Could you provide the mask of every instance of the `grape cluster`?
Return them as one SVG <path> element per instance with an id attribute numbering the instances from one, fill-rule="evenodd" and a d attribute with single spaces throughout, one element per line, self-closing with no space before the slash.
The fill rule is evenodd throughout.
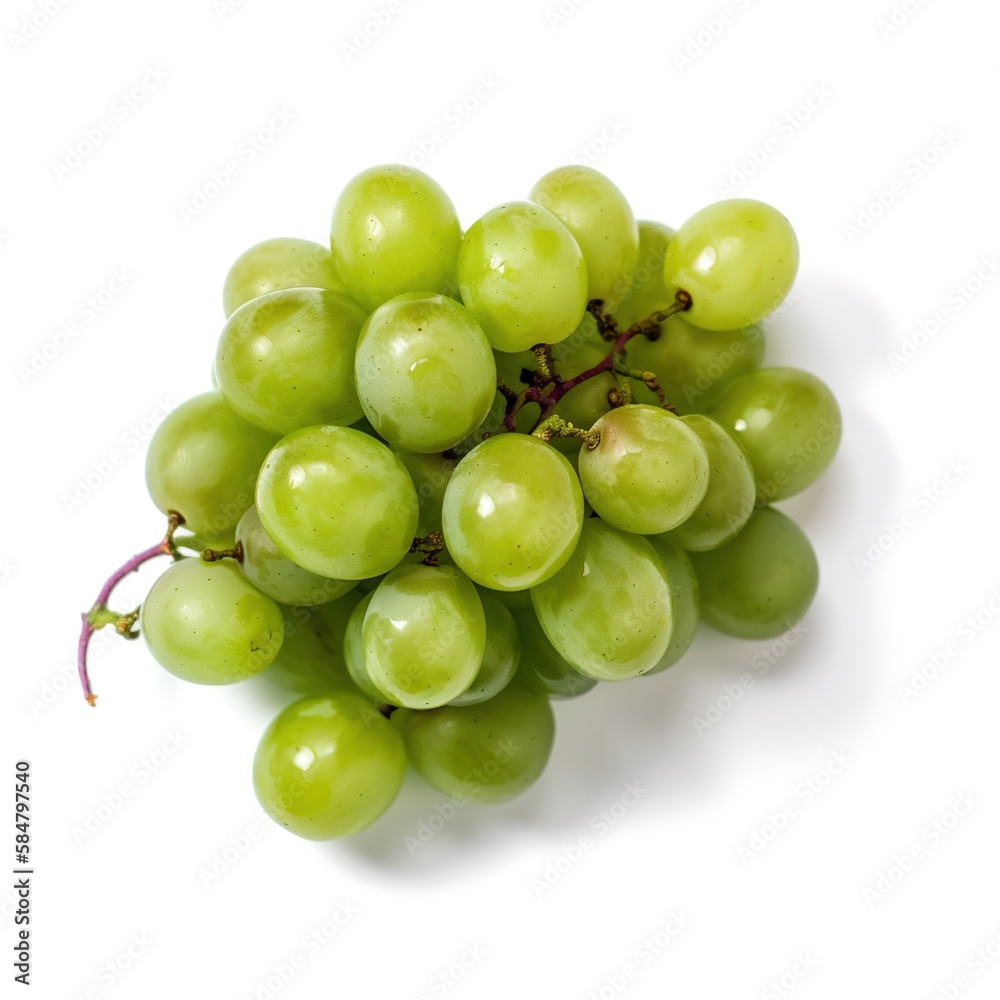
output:
<path id="1" fill-rule="evenodd" d="M 785 300 L 797 273 L 799 244 L 786 218 L 765 203 L 738 198 L 708 206 L 675 229 L 637 220 L 620 190 L 591 167 L 565 167 L 543 176 L 525 201 L 504 202 L 463 231 L 451 200 L 429 176 L 410 168 L 382 165 L 354 177 L 335 203 L 329 247 L 297 239 L 272 239 L 248 249 L 233 265 L 224 284 L 225 323 L 214 360 L 215 389 L 180 405 L 161 425 L 150 444 L 146 472 L 152 501 L 186 530 L 155 550 L 175 556 L 140 608 L 137 625 L 155 659 L 174 675 L 200 684 L 228 684 L 261 673 L 301 696 L 275 718 L 260 741 L 253 764 L 254 787 L 264 809 L 280 824 L 305 838 L 326 839 L 361 831 L 385 811 L 397 793 L 408 761 L 435 789 L 481 803 L 509 800 L 537 780 L 550 754 L 555 730 L 550 700 L 582 695 L 599 683 L 652 675 L 675 664 L 691 644 L 699 620 L 736 637 L 774 637 L 801 619 L 817 591 L 818 565 L 810 543 L 793 521 L 770 505 L 809 487 L 830 464 L 840 439 L 840 413 L 829 388 L 811 373 L 762 365 L 765 335 L 759 323 Z M 103 604 L 90 613 L 90 628 L 113 621 Z"/>

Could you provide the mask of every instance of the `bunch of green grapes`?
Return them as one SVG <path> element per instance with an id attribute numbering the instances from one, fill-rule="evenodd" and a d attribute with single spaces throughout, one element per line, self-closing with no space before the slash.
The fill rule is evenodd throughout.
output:
<path id="1" fill-rule="evenodd" d="M 296 696 L 263 733 L 253 763 L 254 790 L 271 818 L 302 838 L 327 839 L 361 831 L 390 807 L 409 764 L 436 789 L 480 802 L 502 802 L 525 791 L 542 773 L 554 743 L 553 699 L 572 699 L 605 684 L 654 674 L 676 664 L 693 642 L 699 621 L 734 636 L 757 639 L 779 635 L 806 614 L 818 587 L 817 559 L 803 531 L 772 504 L 809 487 L 829 465 L 839 445 L 842 418 L 830 389 L 813 374 L 785 367 L 763 367 L 763 321 L 788 295 L 799 263 L 796 237 L 786 218 L 766 204 L 741 198 L 707 206 L 678 228 L 637 220 L 620 189 L 591 167 L 563 167 L 542 177 L 524 201 L 505 201 L 463 230 L 451 200 L 429 176 L 405 166 L 369 169 L 349 182 L 334 207 L 329 246 L 291 238 L 266 240 L 240 255 L 224 281 L 225 321 L 215 354 L 215 388 L 177 407 L 152 438 L 145 471 L 152 500 L 172 521 L 167 540 L 123 567 L 85 618 L 82 651 L 92 630 L 111 623 L 127 636 L 139 633 L 164 669 L 196 684 L 229 684 L 262 673 Z M 159 553 L 175 557 L 134 615 L 109 612 L 106 600 L 119 576 Z"/>

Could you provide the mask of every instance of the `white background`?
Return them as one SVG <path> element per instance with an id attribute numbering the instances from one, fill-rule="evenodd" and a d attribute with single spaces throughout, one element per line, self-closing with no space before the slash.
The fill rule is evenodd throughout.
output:
<path id="1" fill-rule="evenodd" d="M 385 0 L 180 0 L 167 4 L 70 0 L 29 40 L 12 38 L 43 4 L 7 0 L 0 15 L 4 149 L 0 162 L 0 271 L 3 277 L 3 717 L 6 816 L 0 866 L 13 866 L 13 760 L 33 762 L 33 986 L 41 997 L 501 997 L 868 998 L 996 997 L 1000 982 L 1000 866 L 996 487 L 998 281 L 968 283 L 1000 249 L 997 185 L 998 8 L 988 0 L 908 0 L 892 28 L 892 0 L 635 1 L 553 1 L 394 0 L 391 17 L 364 49 L 344 49 Z M 842 451 L 825 480 L 785 506 L 816 542 L 822 587 L 796 644 L 739 642 L 705 632 L 678 668 L 557 706 L 557 745 L 544 779 L 512 805 L 462 809 L 422 848 L 407 847 L 444 800 L 411 774 L 398 802 L 377 826 L 352 841 L 318 845 L 292 839 L 258 814 L 249 769 L 258 734 L 286 699 L 260 679 L 234 690 L 187 687 L 158 668 L 140 643 L 98 642 L 92 665 L 99 708 L 84 704 L 73 676 L 78 617 L 115 565 L 158 539 L 163 524 L 143 488 L 143 441 L 168 407 L 208 388 L 226 268 L 248 244 L 279 234 L 323 240 L 338 189 L 364 166 L 403 158 L 422 165 L 449 190 L 466 225 L 558 164 L 581 159 L 612 176 L 642 216 L 675 224 L 731 189 L 778 205 L 798 229 L 803 259 L 793 304 L 770 331 L 769 359 L 820 373 L 840 396 L 846 425 Z M 11 977 L 12 891 L 0 887 L 4 979 Z M 58 167 L 103 117 L 112 124 L 99 145 L 67 170 Z M 194 215 L 182 211 L 233 160 L 228 185 Z M 919 694 L 900 692 L 950 642 L 944 665 Z M 85 304 L 119 273 L 128 278 L 96 315 Z M 138 603 L 155 568 L 122 587 L 120 606 Z M 278 111 L 291 120 L 279 133 L 261 132 Z M 137 86 L 142 98 L 129 110 L 118 96 Z M 835 775 L 825 770 L 833 754 L 850 761 Z M 465 954 L 461 979 L 446 971 Z"/>

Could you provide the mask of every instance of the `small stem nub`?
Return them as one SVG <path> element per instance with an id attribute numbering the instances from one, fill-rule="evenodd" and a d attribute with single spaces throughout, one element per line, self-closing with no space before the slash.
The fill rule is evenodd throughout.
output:
<path id="1" fill-rule="evenodd" d="M 580 438 L 589 450 L 595 449 L 600 444 L 600 432 L 592 430 L 586 430 L 577 427 L 557 415 L 552 415 L 544 420 L 532 431 L 532 435 L 548 442 L 553 438 Z"/>
<path id="2" fill-rule="evenodd" d="M 201 559 L 206 562 L 213 562 L 228 558 L 235 559 L 238 563 L 242 564 L 244 557 L 244 551 L 241 540 L 237 540 L 234 546 L 230 549 L 216 550 L 209 548 L 204 549 L 201 553 Z"/>
<path id="3" fill-rule="evenodd" d="M 426 553 L 426 557 L 422 561 L 423 565 L 438 566 L 438 557 L 445 547 L 443 533 L 434 531 L 425 536 L 415 538 L 410 548 L 410 553 Z"/>

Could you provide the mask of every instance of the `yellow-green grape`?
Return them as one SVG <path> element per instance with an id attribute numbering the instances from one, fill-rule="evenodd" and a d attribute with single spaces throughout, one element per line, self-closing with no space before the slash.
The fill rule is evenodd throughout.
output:
<path id="1" fill-rule="evenodd" d="M 300 606 L 313 606 L 335 600 L 352 590 L 358 583 L 353 580 L 343 581 L 320 576 L 302 568 L 282 554 L 264 529 L 254 505 L 243 515 L 236 529 L 236 539 L 240 546 L 239 564 L 244 575 L 257 590 L 282 604 Z"/>
<path id="2" fill-rule="evenodd" d="M 676 663 L 692 644 L 699 621 L 699 587 L 695 570 L 687 553 L 661 536 L 649 536 L 649 540 L 664 569 L 672 600 L 673 618 L 673 628 L 669 647 L 659 663 L 647 673 L 652 674 L 661 672 Z"/>
<path id="3" fill-rule="evenodd" d="M 544 696 L 527 691 L 515 682 L 486 702 L 471 706 L 446 706 L 429 711 L 408 713 L 400 722 L 409 759 L 416 771 L 430 784 L 443 793 L 486 804 L 505 802 L 523 793 L 541 776 L 550 755 L 555 733 L 555 722 L 551 707 Z"/>
<path id="4" fill-rule="evenodd" d="M 581 321 L 587 305 L 587 270 L 580 247 L 565 226 L 545 208 L 525 202 L 511 202 L 489 211 L 470 228 L 463 239 L 458 262 L 458 282 L 463 303 L 473 312 L 493 347 L 498 351 L 519 352 L 541 343 L 555 344 L 571 334 Z"/>
<path id="5" fill-rule="evenodd" d="M 473 314 L 452 299 L 418 292 L 399 295 L 380 306 L 371 314 L 360 334 L 355 361 L 355 379 L 363 411 L 379 435 L 393 445 L 418 453 L 440 453 L 458 444 L 487 417 L 496 392 L 497 378 L 491 347 Z"/>
<path id="6" fill-rule="evenodd" d="M 788 366 L 756 370 L 730 383 L 710 411 L 710 416 L 735 436 L 747 453 L 756 476 L 758 503 L 762 504 L 788 498 L 815 482 L 829 466 L 838 450 L 842 431 L 842 418 L 836 399 L 825 383 L 812 374 Z"/>
<path id="7" fill-rule="evenodd" d="M 519 433 L 504 433 L 485 440 L 460 462 L 446 489 L 443 507 L 443 528 L 446 545 L 457 566 L 477 583 L 495 590 L 519 590 L 529 588 L 554 575 L 566 563 L 578 541 L 583 522 L 583 496 L 576 473 L 563 455 L 541 440 Z"/>
<path id="8" fill-rule="evenodd" d="M 685 425 L 696 434 L 704 446 L 709 462 L 709 475 L 708 488 L 700 504 L 684 522 L 664 535 L 665 539 L 687 550 L 702 551 L 718 547 L 733 538 L 746 524 L 755 509 L 756 488 L 753 470 L 742 446 L 719 424 L 707 417 L 695 414 L 680 418 Z"/>
<path id="9" fill-rule="evenodd" d="M 344 691 L 305 697 L 286 707 L 270 724 L 259 741 L 253 763 L 253 786 L 260 805 L 274 821 L 300 837 L 311 840 L 327 840 L 359 832 L 381 816 L 397 796 L 406 769 L 406 752 L 400 735 L 362 696 Z"/>
<path id="10" fill-rule="evenodd" d="M 797 238 L 788 220 L 769 204 L 749 199 L 733 199 L 708 205 L 683 223 L 667 247 L 664 264 L 664 282 L 672 297 L 680 289 L 691 295 L 692 305 L 684 314 L 693 325 L 710 330 L 733 330 L 755 324 L 779 306 L 791 290 L 798 269 L 799 253 Z"/>
<path id="11" fill-rule="evenodd" d="M 242 516 L 253 504 L 255 486 L 260 466 L 278 438 L 249 423 L 234 412 L 217 390 L 187 400 L 170 413 L 153 434 L 146 457 L 145 474 L 149 493 L 156 507 L 164 512 L 177 511 L 185 517 L 185 527 L 217 545 L 229 536 Z"/>
<path id="12" fill-rule="evenodd" d="M 641 219 L 638 223 L 639 245 L 636 267 L 611 298 L 616 304 L 612 309 L 620 331 L 624 331 L 634 323 L 647 319 L 656 312 L 673 305 L 675 293 L 668 290 L 663 280 L 664 264 L 666 249 L 677 230 L 664 224 Z"/>
<path id="13" fill-rule="evenodd" d="M 681 315 L 676 315 L 661 324 L 661 333 L 655 341 L 642 336 L 633 337 L 628 343 L 626 364 L 631 368 L 655 373 L 667 400 L 682 414 L 708 412 L 726 387 L 737 378 L 759 367 L 764 359 L 766 335 L 760 325 L 732 331 L 708 331 L 693 326 Z M 658 405 L 658 398 L 641 382 L 631 381 L 633 400 Z"/>
<path id="14" fill-rule="evenodd" d="M 639 261 L 639 233 L 636 219 L 624 194 L 605 176 L 589 166 L 570 165 L 553 170 L 541 178 L 532 189 L 529 198 L 553 213 L 570 231 L 583 253 L 588 276 L 588 299 L 601 299 L 610 307 L 621 297 L 623 287 Z"/>
<path id="15" fill-rule="evenodd" d="M 389 698 L 373 684 L 367 668 L 363 645 L 363 629 L 364 621 L 374 590 L 364 596 L 360 602 L 353 608 L 347 622 L 344 635 L 344 655 L 346 668 L 349 676 L 360 692 L 374 704 L 389 704 Z"/>
<path id="16" fill-rule="evenodd" d="M 555 650 L 541 626 L 530 602 L 530 591 L 528 591 L 529 601 L 527 608 L 519 609 L 516 613 L 515 619 L 521 636 L 522 652 L 517 681 L 530 690 L 554 699 L 566 699 L 581 696 L 597 686 L 597 680 L 579 673 Z"/>
<path id="17" fill-rule="evenodd" d="M 498 600 L 481 591 L 477 591 L 484 611 L 486 628 L 486 641 L 484 654 L 478 671 L 466 691 L 453 700 L 450 704 L 462 706 L 478 704 L 495 696 L 507 686 L 516 674 L 521 654 L 521 642 L 517 626 L 509 610 Z"/>
<path id="18" fill-rule="evenodd" d="M 609 681 L 623 680 L 650 672 L 669 649 L 673 625 L 672 601 L 664 570 L 650 543 L 641 537 L 618 530 L 593 517 L 585 522 L 580 542 L 568 563 L 552 578 L 530 590 L 537 618 L 556 651 L 577 671 L 595 679 Z"/>
<path id="19" fill-rule="evenodd" d="M 455 288 L 455 271 L 462 235 L 455 207 L 443 189 L 430 176 L 405 165 L 383 165 L 364 170 L 348 183 L 335 205 L 331 225 L 331 250 L 337 270 L 355 300 L 369 312 L 396 295 L 419 291 L 451 294 Z"/>
<path id="20" fill-rule="evenodd" d="M 596 447 L 582 449 L 579 456 L 579 472 L 585 495 L 599 516 L 610 524 L 627 531 L 643 534 L 664 532 L 684 522 L 704 499 L 709 483 L 709 459 L 700 439 L 680 418 L 664 409 L 642 404 L 632 404 L 612 410 L 596 421 L 591 429 L 601 437 Z"/>
<path id="21" fill-rule="evenodd" d="M 175 676 L 194 683 L 216 685 L 236 683 L 259 673 L 273 661 L 281 648 L 284 635 L 284 622 L 278 604 L 257 591 L 248 583 L 234 563 L 225 561 L 208 564 L 197 558 L 185 558 L 175 563 L 155 581 L 141 607 L 140 630 L 150 651 L 159 664 Z"/>
<path id="22" fill-rule="evenodd" d="M 294 238 L 272 238 L 259 243 L 246 250 L 232 265 L 225 280 L 223 292 L 224 311 L 227 318 L 244 303 L 269 292 L 289 288 L 323 288 L 344 294 L 348 292 L 336 269 L 329 248 L 310 241 Z"/>
<path id="23" fill-rule="evenodd" d="M 346 669 L 343 647 L 347 621 L 352 610 L 362 595 L 355 590 L 343 597 L 319 607 L 281 606 L 284 623 L 284 639 L 280 650 L 272 663 L 261 676 L 263 680 L 299 694 L 315 694 L 339 690 L 356 690 Z"/>
<path id="24" fill-rule="evenodd" d="M 235 311 L 224 326 L 217 350 L 215 368 L 221 391 L 236 412 L 258 426 L 282 435 L 315 424 L 351 424 L 363 416 L 354 381 L 354 357 L 358 336 L 367 316 L 355 302 L 335 292 L 312 288 L 278 290 L 252 300 Z"/>
<path id="25" fill-rule="evenodd" d="M 418 454 L 398 448 L 392 448 L 394 453 L 405 467 L 410 476 L 415 488 L 419 505 L 419 517 L 416 532 L 417 536 L 425 537 L 433 532 L 442 530 L 442 507 L 446 488 L 457 464 L 457 459 L 446 457 L 442 454 Z"/>
<path id="26" fill-rule="evenodd" d="M 702 617 L 709 624 L 726 633 L 740 638 L 759 639 L 774 637 L 792 627 L 805 615 L 817 591 L 819 574 L 816 557 L 808 538 L 791 519 L 770 506 L 757 511 L 743 530 L 729 543 L 707 552 L 689 554 L 700 584 Z"/>
<path id="27" fill-rule="evenodd" d="M 470 687 L 482 663 L 486 645 L 486 623 L 482 604 L 473 584 L 452 566 L 405 565 L 393 570 L 373 593 L 366 612 L 362 630 L 362 646 L 365 668 L 375 687 L 393 703 L 416 709 L 434 708 L 451 702 Z"/>
<path id="28" fill-rule="evenodd" d="M 359 580 L 385 573 L 398 564 L 408 552 L 415 536 L 418 514 L 416 491 L 404 466 L 387 446 L 358 430 L 336 426 L 303 428 L 283 438 L 267 456 L 257 484 L 256 503 L 262 525 L 279 550 L 296 564 L 317 574 L 340 580 Z"/>

